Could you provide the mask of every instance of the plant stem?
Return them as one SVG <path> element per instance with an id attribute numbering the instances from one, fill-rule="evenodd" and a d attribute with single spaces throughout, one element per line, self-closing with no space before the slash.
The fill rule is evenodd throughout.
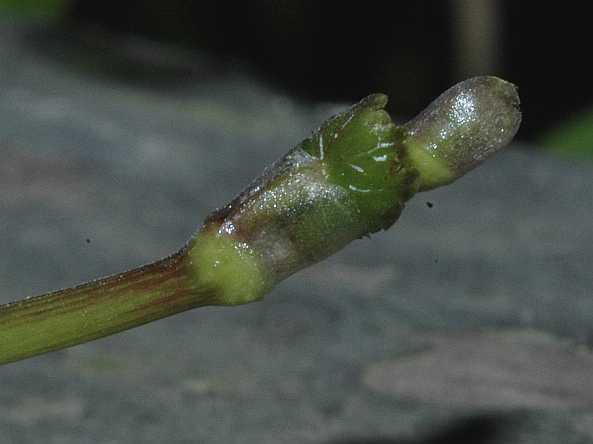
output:
<path id="1" fill-rule="evenodd" d="M 271 166 L 245 190 L 226 206 L 212 213 L 188 244 L 172 256 L 133 270 L 71 288 L 0 306 L 0 364 L 71 346 L 105 336 L 198 306 L 243 304 L 259 300 L 279 282 L 299 270 L 331 255 L 352 241 L 389 227 L 397 220 L 406 202 L 417 192 L 448 184 L 460 177 L 511 141 L 521 120 L 515 86 L 494 77 L 477 77 L 454 86 L 440 96 L 416 118 L 404 126 L 396 126 L 384 109 L 388 98 L 381 94 L 371 95 L 348 110 L 328 120 L 312 135 Z"/>
<path id="2" fill-rule="evenodd" d="M 205 287 L 193 287 L 194 283 L 189 279 L 183 255 L 179 253 L 172 256 L 139 268 L 81 285 L 12 303 L 0 307 L 0 363 L 11 362 L 42 353 L 67 347 L 105 336 L 167 316 L 196 307 L 216 303 L 216 295 L 213 289 Z"/>

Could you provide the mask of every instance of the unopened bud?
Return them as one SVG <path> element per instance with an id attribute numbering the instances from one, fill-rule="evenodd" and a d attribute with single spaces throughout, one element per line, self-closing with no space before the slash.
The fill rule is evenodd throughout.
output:
<path id="1" fill-rule="evenodd" d="M 495 77 L 485 76 L 469 79 L 457 84 L 442 94 L 415 118 L 406 124 L 407 137 L 406 142 L 411 160 L 420 174 L 420 190 L 432 189 L 452 182 L 477 166 L 509 143 L 517 131 L 521 121 L 520 102 L 516 87 L 511 83 Z"/>

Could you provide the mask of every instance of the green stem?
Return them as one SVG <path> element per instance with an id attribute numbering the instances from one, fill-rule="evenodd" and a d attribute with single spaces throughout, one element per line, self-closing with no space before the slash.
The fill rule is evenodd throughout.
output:
<path id="1" fill-rule="evenodd" d="M 67 347 L 105 336 L 198 306 L 208 305 L 216 302 L 216 295 L 212 288 L 197 287 L 189 280 L 183 255 L 179 254 L 130 271 L 62 290 L 0 306 L 0 363 L 11 362 L 42 353 Z"/>
<path id="2" fill-rule="evenodd" d="M 520 123 L 519 101 L 514 85 L 494 77 L 478 77 L 458 84 L 439 97 L 415 119 L 403 126 L 396 126 L 384 109 L 388 98 L 381 94 L 371 95 L 348 110 L 328 120 L 313 134 L 275 163 L 230 203 L 208 217 L 195 237 L 176 254 L 140 268 L 71 288 L 0 306 L 0 364 L 71 346 L 115 333 L 198 306 L 243 304 L 259 300 L 279 282 L 299 270 L 331 255 L 352 241 L 389 227 L 397 220 L 406 202 L 417 192 L 448 184 L 461 176 L 504 146 L 512 139 Z"/>

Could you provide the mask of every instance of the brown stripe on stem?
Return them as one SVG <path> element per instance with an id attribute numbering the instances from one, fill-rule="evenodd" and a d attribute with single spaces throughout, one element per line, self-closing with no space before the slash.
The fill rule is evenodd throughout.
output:
<path id="1" fill-rule="evenodd" d="M 0 363 L 6 363 L 106 336 L 199 306 L 216 304 L 217 293 L 209 288 L 196 286 L 196 282 L 189 270 L 184 248 L 176 254 L 148 265 L 71 288 L 0 306 Z"/>

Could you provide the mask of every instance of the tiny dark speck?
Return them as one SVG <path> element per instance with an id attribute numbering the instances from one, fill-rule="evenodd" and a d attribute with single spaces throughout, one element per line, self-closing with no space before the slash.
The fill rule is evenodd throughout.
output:
<path id="1" fill-rule="evenodd" d="M 89 244 L 91 243 L 91 239 L 90 238 L 86 238 L 86 243 Z"/>
<path id="2" fill-rule="evenodd" d="M 434 261 L 435 264 L 439 262 L 439 259 L 437 258 L 435 258 Z"/>
<path id="3" fill-rule="evenodd" d="M 434 204 L 432 202 L 428 201 L 427 200 L 426 204 L 428 208 L 433 208 Z"/>

